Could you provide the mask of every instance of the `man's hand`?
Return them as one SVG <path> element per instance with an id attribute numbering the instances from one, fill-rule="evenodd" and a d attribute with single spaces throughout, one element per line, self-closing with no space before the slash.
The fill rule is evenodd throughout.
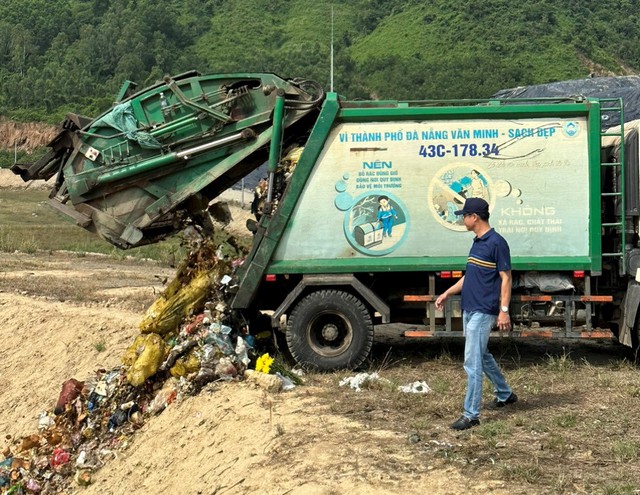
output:
<path id="1" fill-rule="evenodd" d="M 497 325 L 499 330 L 502 331 L 511 331 L 512 325 L 511 327 L 511 322 L 509 314 L 501 311 L 500 312 L 497 319 Z"/>
<path id="2" fill-rule="evenodd" d="M 438 310 L 442 310 L 444 308 L 444 304 L 447 299 L 450 295 L 457 294 L 461 292 L 464 281 L 464 275 L 452 286 L 448 289 L 435 300 L 435 305 Z"/>
<path id="3" fill-rule="evenodd" d="M 438 297 L 435 302 L 435 305 L 438 310 L 442 310 L 445 302 L 449 295 L 445 292 Z"/>

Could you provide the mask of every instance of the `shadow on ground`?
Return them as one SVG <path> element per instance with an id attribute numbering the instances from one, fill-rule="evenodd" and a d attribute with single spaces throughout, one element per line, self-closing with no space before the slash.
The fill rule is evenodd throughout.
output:
<path id="1" fill-rule="evenodd" d="M 609 366 L 614 362 L 635 361 L 632 349 L 614 341 L 582 341 L 566 339 L 542 340 L 503 338 L 490 340 L 489 349 L 502 366 L 507 368 L 535 365 L 554 359 L 569 359 L 576 362 L 585 362 L 595 366 Z M 408 339 L 404 337 L 377 335 L 371 357 L 374 362 L 386 360 L 392 362 L 400 359 L 404 362 L 421 362 L 427 359 L 435 359 L 446 355 L 462 364 L 464 356 L 464 338 L 456 338 Z"/>

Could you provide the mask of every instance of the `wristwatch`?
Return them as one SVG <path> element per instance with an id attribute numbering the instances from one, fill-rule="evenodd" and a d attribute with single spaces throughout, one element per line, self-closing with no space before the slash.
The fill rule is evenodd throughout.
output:
<path id="1" fill-rule="evenodd" d="M 507 306 L 501 306 L 500 309 L 502 312 L 507 313 L 509 312 L 509 307 Z"/>

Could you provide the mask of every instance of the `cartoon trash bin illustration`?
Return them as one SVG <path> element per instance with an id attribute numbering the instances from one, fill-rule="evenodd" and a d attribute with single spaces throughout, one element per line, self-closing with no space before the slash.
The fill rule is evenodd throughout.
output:
<path id="1" fill-rule="evenodd" d="M 378 245 L 382 242 L 383 234 L 383 230 L 381 226 L 378 222 L 368 222 L 356 226 L 353 233 L 355 239 L 358 244 L 366 248 Z"/>

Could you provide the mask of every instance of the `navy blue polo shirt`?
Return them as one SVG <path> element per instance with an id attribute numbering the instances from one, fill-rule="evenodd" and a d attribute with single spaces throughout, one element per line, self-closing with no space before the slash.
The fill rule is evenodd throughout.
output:
<path id="1" fill-rule="evenodd" d="M 506 240 L 492 228 L 481 237 L 475 237 L 468 258 L 462 290 L 462 310 L 472 312 L 478 312 L 495 315 L 499 313 L 501 289 L 501 280 L 499 272 L 511 270 L 510 250 Z"/>

